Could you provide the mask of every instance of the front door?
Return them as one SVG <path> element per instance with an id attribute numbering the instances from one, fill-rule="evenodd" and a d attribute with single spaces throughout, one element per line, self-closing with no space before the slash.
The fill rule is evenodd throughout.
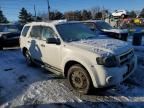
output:
<path id="1" fill-rule="evenodd" d="M 57 68 L 60 69 L 61 59 L 61 45 L 51 44 L 50 44 L 45 41 L 49 38 L 56 38 L 56 35 L 53 29 L 49 27 L 45 26 L 44 25 L 42 32 L 42 38 L 40 42 L 40 47 L 43 58 L 44 63 L 48 64 L 49 65 L 53 68 Z"/>

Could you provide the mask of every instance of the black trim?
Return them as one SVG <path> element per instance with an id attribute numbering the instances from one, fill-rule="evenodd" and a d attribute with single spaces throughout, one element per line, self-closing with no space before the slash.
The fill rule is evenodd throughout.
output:
<path id="1" fill-rule="evenodd" d="M 46 67 L 59 72 L 62 72 L 62 70 L 58 68 L 45 63 L 46 65 Z"/>
<path id="2" fill-rule="evenodd" d="M 60 69 L 49 64 L 45 63 L 42 62 L 42 61 L 35 59 L 34 58 L 34 62 L 35 62 L 40 65 L 44 65 L 44 67 L 51 69 L 58 72 L 62 72 L 62 69 Z"/>

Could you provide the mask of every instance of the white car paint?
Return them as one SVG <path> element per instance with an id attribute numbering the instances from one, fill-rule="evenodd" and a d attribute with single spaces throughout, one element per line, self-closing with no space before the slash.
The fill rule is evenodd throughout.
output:
<path id="1" fill-rule="evenodd" d="M 117 10 L 111 14 L 113 15 L 111 16 L 118 17 L 119 17 L 123 15 L 127 15 L 127 11 L 125 10 Z"/>
<path id="2" fill-rule="evenodd" d="M 71 61 L 75 61 L 79 63 L 84 66 L 90 75 L 92 81 L 95 88 L 103 87 L 115 84 L 122 82 L 125 78 L 132 74 L 136 68 L 137 60 L 137 59 L 135 55 L 130 59 L 130 63 L 133 62 L 134 64 L 134 68 L 128 73 L 129 74 L 125 77 L 122 76 L 129 71 L 128 70 L 127 64 L 116 66 L 118 67 L 113 67 L 109 68 L 102 65 L 98 65 L 95 58 L 100 57 L 112 55 L 115 55 L 120 62 L 120 55 L 124 55 L 124 54 L 130 51 L 134 52 L 132 46 L 125 42 L 118 40 L 108 38 L 104 39 L 98 38 L 95 40 L 92 39 L 73 42 L 68 43 L 63 41 L 61 37 L 56 28 L 56 25 L 63 24 L 69 22 L 61 22 L 56 21 L 52 22 L 35 22 L 28 24 L 27 24 L 23 27 L 30 26 L 30 28 L 25 38 L 21 33 L 20 41 L 20 45 L 21 49 L 25 48 L 30 49 L 31 44 L 27 42 L 32 40 L 31 36 L 30 38 L 30 33 L 32 26 L 38 25 L 51 27 L 55 32 L 58 36 L 54 38 L 58 38 L 61 40 L 61 44 L 57 45 L 53 44 L 49 45 L 44 41 L 36 39 L 37 45 L 43 44 L 47 47 L 44 49 L 40 47 L 39 46 L 39 50 L 42 52 L 40 59 L 44 62 L 49 64 L 62 70 L 62 74 L 64 75 L 64 69 L 67 62 Z"/>

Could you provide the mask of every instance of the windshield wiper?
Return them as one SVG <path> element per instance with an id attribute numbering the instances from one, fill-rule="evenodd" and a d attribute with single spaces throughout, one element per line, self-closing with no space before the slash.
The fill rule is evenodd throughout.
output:
<path id="1" fill-rule="evenodd" d="M 67 42 L 80 41 L 77 39 L 70 39 L 72 40 L 68 40 Z"/>

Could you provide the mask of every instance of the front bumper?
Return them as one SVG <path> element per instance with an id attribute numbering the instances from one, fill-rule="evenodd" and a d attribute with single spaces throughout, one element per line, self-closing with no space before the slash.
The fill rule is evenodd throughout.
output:
<path id="1" fill-rule="evenodd" d="M 94 87 L 99 88 L 106 87 L 114 85 L 119 84 L 130 76 L 135 70 L 137 66 L 137 57 L 135 56 L 134 55 L 133 59 L 131 59 L 129 63 L 125 65 L 117 67 L 108 68 L 103 66 L 97 65 L 93 68 L 95 68 L 95 72 L 96 72 L 95 76 L 96 80 L 95 78 L 96 83 L 93 84 L 95 84 Z"/>

